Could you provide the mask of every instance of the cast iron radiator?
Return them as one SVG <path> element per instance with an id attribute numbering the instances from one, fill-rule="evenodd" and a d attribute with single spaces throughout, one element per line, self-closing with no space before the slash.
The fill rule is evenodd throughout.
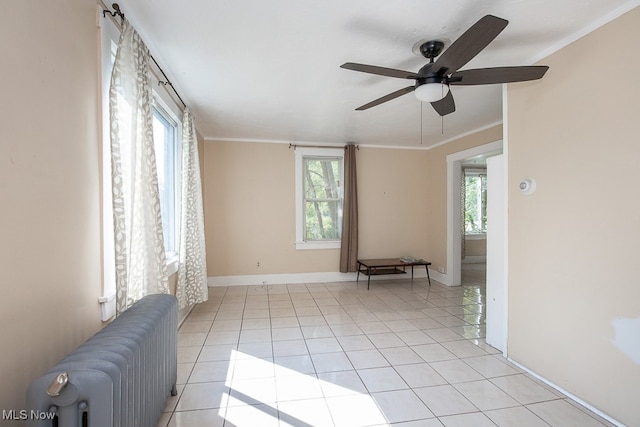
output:
<path id="1" fill-rule="evenodd" d="M 27 409 L 33 416 L 29 417 L 29 426 L 87 427 L 155 427 L 163 409 L 169 393 L 176 396 L 177 366 L 177 327 L 178 317 L 177 300 L 173 295 L 146 295 L 108 325 L 68 355 L 46 373 L 31 384 L 27 391 Z M 51 416 L 37 416 L 47 414 Z"/>

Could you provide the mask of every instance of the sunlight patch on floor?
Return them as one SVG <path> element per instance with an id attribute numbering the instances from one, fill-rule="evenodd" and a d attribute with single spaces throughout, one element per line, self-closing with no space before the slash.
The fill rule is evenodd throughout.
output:
<path id="1" fill-rule="evenodd" d="M 221 405 L 218 414 L 234 425 L 246 425 L 277 426 L 285 423 L 294 426 L 305 426 L 322 425 L 324 420 L 331 424 L 331 418 L 336 425 L 349 426 L 386 424 L 387 420 L 370 394 L 354 391 L 337 384 L 287 368 L 233 349 L 225 386 L 229 387 L 229 394 L 224 393 L 221 399 L 227 401 L 227 406 Z M 333 397 L 325 399 L 323 390 L 329 392 Z"/>

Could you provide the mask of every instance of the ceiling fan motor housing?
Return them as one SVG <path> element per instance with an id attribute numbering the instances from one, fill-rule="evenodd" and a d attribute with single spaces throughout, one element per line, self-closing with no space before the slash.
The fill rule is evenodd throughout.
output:
<path id="1" fill-rule="evenodd" d="M 436 73 L 430 73 L 432 74 L 427 74 L 426 76 L 416 79 L 416 88 L 424 84 L 431 84 L 435 83 L 444 84 L 448 85 L 448 80 L 446 76 L 439 75 Z"/>
<path id="2" fill-rule="evenodd" d="M 420 46 L 420 53 L 426 58 L 433 62 L 433 58 L 437 57 L 442 51 L 444 47 L 444 42 L 437 40 L 431 40 L 424 43 Z"/>
<path id="3" fill-rule="evenodd" d="M 416 79 L 415 90 L 416 98 L 424 102 L 433 102 L 438 101 L 445 97 L 449 91 L 449 82 L 446 73 L 446 69 L 441 69 L 440 72 L 433 70 L 435 64 L 434 60 L 442 51 L 444 47 L 444 42 L 437 40 L 433 40 L 423 43 L 420 47 L 420 53 L 430 61 L 418 71 L 420 77 Z"/>

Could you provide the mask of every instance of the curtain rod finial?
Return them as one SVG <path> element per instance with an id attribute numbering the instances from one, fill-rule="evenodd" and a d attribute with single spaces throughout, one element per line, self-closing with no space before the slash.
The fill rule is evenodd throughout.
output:
<path id="1" fill-rule="evenodd" d="M 115 13 L 121 17 L 123 20 L 124 18 L 124 13 L 122 12 L 118 3 L 113 3 L 112 6 L 115 11 Z"/>
<path id="2" fill-rule="evenodd" d="M 104 9 L 103 12 L 103 17 L 107 17 L 106 16 L 107 13 L 111 15 L 113 17 L 120 16 L 124 20 L 125 16 L 123 12 L 122 12 L 118 3 L 113 3 L 111 7 L 115 10 L 113 12 L 109 10 Z"/>

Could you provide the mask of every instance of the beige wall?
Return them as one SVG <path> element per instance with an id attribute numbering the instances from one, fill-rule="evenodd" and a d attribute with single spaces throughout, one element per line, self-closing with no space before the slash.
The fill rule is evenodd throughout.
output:
<path id="1" fill-rule="evenodd" d="M 486 239 L 473 239 L 465 238 L 465 256 L 474 257 L 483 256 L 487 256 L 487 243 Z"/>
<path id="2" fill-rule="evenodd" d="M 428 248 L 427 259 L 433 263 L 432 267 L 437 270 L 441 267 L 446 273 L 447 259 L 447 166 L 446 157 L 451 154 L 485 144 L 502 140 L 502 125 L 498 125 L 488 129 L 469 135 L 430 150 L 426 165 L 428 172 L 428 189 L 429 199 L 426 218 Z"/>
<path id="3" fill-rule="evenodd" d="M 246 275 L 328 272 L 337 272 L 339 268 L 339 250 L 295 250 L 295 225 L 294 150 L 283 144 L 207 141 L 204 148 L 205 166 L 205 224 L 207 244 L 208 275 L 212 277 Z M 497 126 L 431 150 L 413 150 L 361 147 L 357 154 L 359 221 L 359 258 L 392 257 L 408 255 L 434 260 L 435 265 L 446 266 L 446 155 L 503 138 L 502 127 Z"/>
<path id="4" fill-rule="evenodd" d="M 56 2 L 55 7 L 48 7 L 38 0 L 4 2 L 0 22 L 0 56 L 2 60 L 2 101 L 0 105 L 0 180 L 1 222 L 0 269 L 3 273 L 0 303 L 0 340 L 2 347 L 0 358 L 0 409 L 22 409 L 28 384 L 101 327 L 98 299 L 101 292 L 101 264 L 98 129 L 97 123 L 98 111 L 97 37 L 95 23 L 96 3 L 79 0 Z"/>
<path id="5" fill-rule="evenodd" d="M 3 273 L 0 303 L 0 341 L 2 348 L 0 359 L 0 409 L 23 409 L 26 389 L 30 383 L 103 326 L 98 301 L 102 287 L 101 258 L 99 123 L 100 86 L 98 70 L 99 53 L 95 3 L 78 0 L 58 1 L 53 9 L 33 0 L 4 3 L 0 21 L 0 34 L 3 40 L 14 40 L 20 43 L 0 43 L 0 56 L 3 60 L 2 78 L 4 82 L 0 110 L 0 233 L 3 243 L 0 247 L 0 268 Z M 175 288 L 176 275 L 172 275 L 170 285 Z M 199 135 L 199 148 L 203 152 L 203 140 Z"/>
<path id="6" fill-rule="evenodd" d="M 283 144 L 224 142 L 208 141 L 205 145 L 205 218 L 206 226 L 209 276 L 217 276 L 322 272 L 337 272 L 339 268 L 339 250 L 295 250 L 295 227 L 294 150 Z M 425 167 L 426 151 L 393 150 L 361 148 L 357 153 L 360 224 L 360 257 L 380 257 L 405 255 L 426 256 L 426 231 L 424 218 L 426 214 Z"/>
<path id="7" fill-rule="evenodd" d="M 640 8 L 632 11 L 542 61 L 551 68 L 541 82 L 512 85 L 508 89 L 509 270 L 508 349 L 512 358 L 626 425 L 640 426 L 638 387 L 640 383 L 640 331 L 637 326 L 626 329 L 627 337 L 616 337 L 615 323 L 637 324 L 640 319 L 640 270 L 636 243 L 640 237 L 638 182 L 637 175 L 640 168 L 640 85 L 637 79 L 640 57 L 637 53 L 637 42 L 640 38 Z M 537 182 L 537 190 L 530 196 L 521 195 L 517 186 L 523 176 L 533 176 Z M 634 347 L 636 362 L 632 359 Z"/>
<path id="8" fill-rule="evenodd" d="M 427 188 L 429 176 L 425 166 L 429 152 L 422 150 L 401 150 L 366 148 L 361 148 L 357 154 L 358 165 L 359 258 L 380 258 L 397 257 L 407 255 L 422 258 L 426 258 L 428 247 L 426 218 L 428 209 L 428 197 Z"/>
<path id="9" fill-rule="evenodd" d="M 294 151 L 283 144 L 205 142 L 204 153 L 205 172 L 204 177 L 205 228 L 207 249 L 207 267 L 209 276 L 338 271 L 338 250 L 303 251 L 295 249 L 294 177 Z"/>

